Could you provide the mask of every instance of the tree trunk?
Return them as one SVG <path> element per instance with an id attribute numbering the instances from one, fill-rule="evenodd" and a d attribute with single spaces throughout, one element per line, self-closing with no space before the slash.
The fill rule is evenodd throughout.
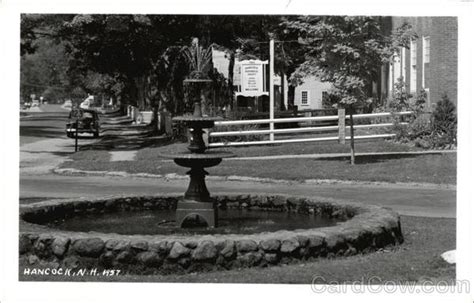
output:
<path id="1" fill-rule="evenodd" d="M 234 94 L 234 89 L 233 80 L 234 74 L 235 58 L 235 54 L 232 50 L 230 53 L 229 61 L 228 80 L 228 86 L 229 94 L 230 98 L 229 103 L 231 105 L 231 109 L 233 108 Z"/>
<path id="2" fill-rule="evenodd" d="M 353 112 L 353 108 L 352 104 L 349 108 L 350 122 L 350 137 L 351 155 L 351 165 L 355 165 L 355 151 L 354 144 L 354 131 Z"/>
<path id="3" fill-rule="evenodd" d="M 284 72 L 280 72 L 279 74 L 280 78 L 280 93 L 279 106 L 279 110 L 284 111 L 287 109 L 284 102 L 285 96 L 284 97 L 285 91 L 285 86 L 286 84 L 284 80 Z"/>
<path id="4" fill-rule="evenodd" d="M 292 108 L 293 110 L 294 108 L 294 103 L 295 93 L 295 89 L 296 87 L 292 85 L 289 85 L 288 90 L 288 109 Z"/>
<path id="5" fill-rule="evenodd" d="M 137 107 L 141 110 L 144 110 L 146 107 L 145 88 L 145 76 L 139 76 L 134 78 L 135 87 L 136 91 L 136 95 L 135 95 Z"/>

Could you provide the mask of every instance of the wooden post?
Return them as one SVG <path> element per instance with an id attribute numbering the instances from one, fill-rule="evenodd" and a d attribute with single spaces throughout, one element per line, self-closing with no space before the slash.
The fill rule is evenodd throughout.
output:
<path id="1" fill-rule="evenodd" d="M 75 139 L 75 152 L 79 151 L 78 150 L 78 132 L 79 122 L 79 118 L 77 118 L 76 121 Z"/>
<path id="2" fill-rule="evenodd" d="M 274 66 L 274 41 L 272 38 L 270 41 L 270 59 L 269 63 L 270 67 L 269 72 L 269 96 L 270 110 L 269 108 L 270 114 L 270 120 L 274 120 Z M 270 130 L 273 131 L 274 129 L 274 122 L 270 122 Z M 270 141 L 274 141 L 274 135 L 272 132 L 270 135 Z"/>
<path id="3" fill-rule="evenodd" d="M 288 104 L 288 82 L 286 73 L 284 73 L 283 76 L 283 84 L 282 82 L 283 88 L 283 101 L 285 109 L 287 110 L 289 109 Z"/>
<path id="4" fill-rule="evenodd" d="M 346 131 L 344 130 L 346 129 L 345 122 L 345 109 L 343 108 L 338 108 L 338 121 L 339 131 L 338 129 L 339 135 L 339 143 L 341 144 L 345 144 Z"/>
<path id="5" fill-rule="evenodd" d="M 354 138 L 354 130 L 353 113 L 353 109 L 352 104 L 349 109 L 350 121 L 350 137 L 351 155 L 351 165 L 355 165 L 355 157 Z"/>

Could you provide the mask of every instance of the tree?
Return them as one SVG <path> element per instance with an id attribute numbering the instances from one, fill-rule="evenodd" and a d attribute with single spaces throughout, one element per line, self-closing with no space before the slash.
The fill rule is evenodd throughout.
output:
<path id="1" fill-rule="evenodd" d="M 36 42 L 40 39 L 47 39 L 56 45 L 62 43 L 67 57 L 67 76 L 70 83 L 69 91 L 105 91 L 113 95 L 119 94 L 123 102 L 136 105 L 142 108 L 152 105 L 168 104 L 173 101 L 175 106 L 167 106 L 179 112 L 182 108 L 182 81 L 185 74 L 186 65 L 178 50 L 184 46 L 189 45 L 193 38 L 198 38 L 201 45 L 207 48 L 211 45 L 227 52 L 229 56 L 229 76 L 226 81 L 216 75 L 214 79 L 219 79 L 219 91 L 228 99 L 227 104 L 231 103 L 234 88 L 232 82 L 235 56 L 237 48 L 263 58 L 268 56 L 268 43 L 260 43 L 269 39 L 269 33 L 277 33 L 282 19 L 281 16 L 198 15 L 49 15 L 22 15 L 21 39 L 22 43 L 22 54 L 34 53 L 37 47 Z M 277 55 L 277 71 L 282 70 L 279 55 L 290 48 L 281 46 Z M 284 59 L 289 61 L 290 55 Z"/>
<path id="2" fill-rule="evenodd" d="M 31 94 L 44 97 L 49 101 L 55 101 L 67 97 L 67 89 L 70 83 L 67 73 L 67 63 L 68 59 L 65 53 L 63 44 L 56 44 L 46 37 L 41 37 L 33 43 L 29 45 L 35 49 L 35 53 L 25 53 L 21 58 L 20 83 L 20 90 L 21 98 L 25 100 L 29 99 Z"/>
<path id="3" fill-rule="evenodd" d="M 73 64 L 76 71 L 89 70 L 114 77 L 119 74 L 124 84 L 123 98 L 126 103 L 133 104 L 143 108 L 149 105 L 146 99 L 147 79 L 151 74 L 167 48 L 173 45 L 183 45 L 189 40 L 193 32 L 191 25 L 192 17 L 181 17 L 170 15 L 77 15 L 70 21 L 64 23 L 59 32 L 62 37 L 68 40 L 71 46 L 69 50 L 75 60 Z"/>
<path id="4" fill-rule="evenodd" d="M 410 39 L 414 37 L 414 33 L 408 25 L 404 25 L 390 35 L 386 35 L 381 24 L 381 17 L 359 16 L 300 16 L 294 19 L 285 21 L 285 26 L 290 30 L 297 32 L 306 53 L 306 61 L 298 67 L 292 76 L 294 80 L 298 81 L 307 76 L 316 76 L 323 81 L 332 82 L 331 94 L 338 100 L 337 106 L 344 108 L 349 112 L 351 131 L 351 164 L 355 164 L 354 147 L 353 113 L 356 107 L 369 105 L 372 101 L 372 84 L 378 77 L 381 66 L 390 60 L 393 54 L 397 53 L 400 47 L 408 47 Z"/>

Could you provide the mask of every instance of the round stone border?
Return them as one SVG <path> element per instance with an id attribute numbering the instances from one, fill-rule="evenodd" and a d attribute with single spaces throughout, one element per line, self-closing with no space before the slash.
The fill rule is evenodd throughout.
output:
<path id="1" fill-rule="evenodd" d="M 376 250 L 384 246 L 402 243 L 403 238 L 398 214 L 391 210 L 376 206 L 342 202 L 325 198 L 262 194 L 253 195 L 239 194 L 222 194 L 212 197 L 219 203 L 219 207 L 257 208 L 272 211 L 285 211 L 320 214 L 344 220 L 335 226 L 311 229 L 285 230 L 246 235 L 240 234 L 200 235 L 193 236 L 175 235 L 122 235 L 110 233 L 84 232 L 74 232 L 52 229 L 40 224 L 49 221 L 83 213 L 98 212 L 133 211 L 143 209 L 173 209 L 181 195 L 169 194 L 149 196 L 118 196 L 88 199 L 51 200 L 20 206 L 20 221 L 19 252 L 21 257 L 26 257 L 30 264 L 42 261 L 73 268 L 86 267 L 124 269 L 134 273 L 170 273 L 258 266 L 265 266 L 323 257 L 347 256 Z"/>

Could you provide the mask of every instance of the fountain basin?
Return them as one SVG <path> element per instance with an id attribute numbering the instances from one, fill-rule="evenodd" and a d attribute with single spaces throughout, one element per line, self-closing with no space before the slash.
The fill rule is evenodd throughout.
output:
<path id="1" fill-rule="evenodd" d="M 224 152 L 213 150 L 208 150 L 204 153 L 191 153 L 188 151 L 183 151 L 171 154 L 160 153 L 159 156 L 166 158 L 174 159 L 175 163 L 181 166 L 190 168 L 195 167 L 200 167 L 204 168 L 211 167 L 217 165 L 221 162 L 223 158 L 228 158 L 236 156 L 229 152 Z"/>
<path id="2" fill-rule="evenodd" d="M 343 219 L 314 214 L 297 213 L 278 210 L 271 211 L 255 209 L 229 208 L 219 210 L 219 227 L 213 228 L 200 227 L 186 228 L 179 228 L 176 223 L 174 210 L 144 210 L 108 213 L 88 213 L 54 221 L 45 225 L 51 228 L 65 231 L 86 232 L 116 233 L 126 235 L 182 235 L 231 234 L 251 234 L 263 232 L 273 232 L 281 230 L 290 230 L 334 226 Z"/>
<path id="3" fill-rule="evenodd" d="M 235 209 L 241 211 L 253 211 L 284 212 L 310 216 L 320 215 L 339 221 L 335 225 L 326 227 L 308 226 L 291 230 L 264 231 L 246 234 L 241 233 L 201 234 L 161 234 L 149 235 L 139 234 L 129 235 L 91 231 L 80 232 L 61 230 L 47 225 L 51 223 L 72 217 L 94 213 L 114 213 L 146 210 L 169 211 L 175 209 L 180 194 L 139 197 L 112 197 L 93 199 L 45 201 L 21 206 L 20 213 L 20 255 L 27 257 L 33 255 L 43 260 L 58 263 L 65 266 L 72 263 L 87 267 L 110 268 L 120 268 L 136 273 L 160 273 L 196 271 L 204 269 L 224 269 L 241 267 L 264 266 L 309 259 L 352 255 L 403 242 L 398 213 L 376 206 L 330 201 L 326 198 L 285 196 L 286 195 L 247 195 L 221 194 L 213 197 L 220 209 Z"/>

